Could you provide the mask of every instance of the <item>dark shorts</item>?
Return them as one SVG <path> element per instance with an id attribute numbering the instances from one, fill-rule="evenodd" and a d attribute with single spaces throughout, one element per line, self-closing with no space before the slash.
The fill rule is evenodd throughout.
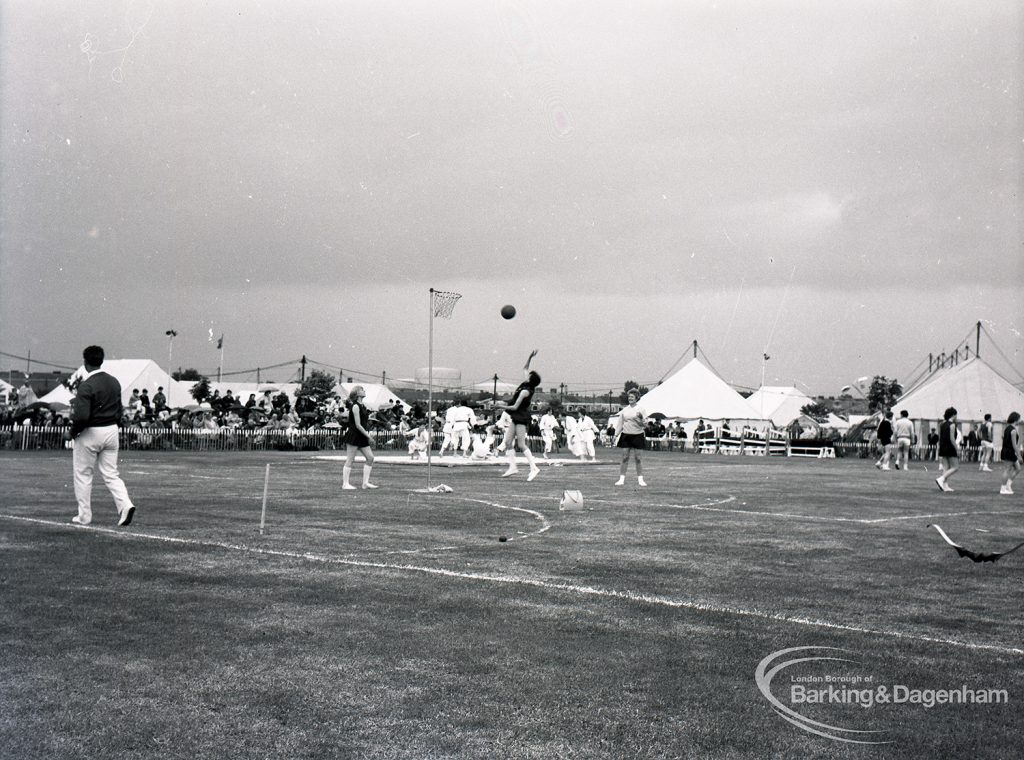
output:
<path id="1" fill-rule="evenodd" d="M 621 433 L 617 445 L 618 448 L 629 449 L 637 449 L 642 450 L 646 448 L 646 441 L 645 436 L 642 432 L 637 434 Z"/>
<path id="2" fill-rule="evenodd" d="M 1001 461 L 1009 463 L 1017 462 L 1018 460 L 1016 453 L 1012 448 L 1008 449 L 1004 448 L 1001 452 Z"/>
<path id="3" fill-rule="evenodd" d="M 344 436 L 344 443 L 347 445 L 351 445 L 360 448 L 370 447 L 371 443 L 368 437 L 364 435 L 356 429 L 349 429 Z"/>

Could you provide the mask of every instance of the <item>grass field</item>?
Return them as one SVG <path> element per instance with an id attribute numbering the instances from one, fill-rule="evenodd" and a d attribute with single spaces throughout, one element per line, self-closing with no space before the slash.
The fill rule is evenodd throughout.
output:
<path id="1" fill-rule="evenodd" d="M 0 628 L 0 758 L 899 758 L 1020 758 L 1024 742 L 1024 549 L 992 565 L 960 560 L 928 525 L 935 522 L 969 548 L 1000 551 L 1024 539 L 1024 495 L 999 497 L 997 477 L 966 466 L 952 482 L 956 493 L 941 494 L 918 462 L 910 473 L 878 473 L 867 460 L 790 460 L 647 453 L 647 488 L 615 487 L 614 452 L 600 451 L 608 465 L 546 467 L 535 482 L 499 478 L 500 468 L 434 467 L 433 480 L 452 486 L 452 494 L 422 494 L 424 468 L 381 464 L 373 469 L 380 491 L 341 491 L 341 465 L 304 454 L 199 454 L 123 452 L 120 468 L 139 510 L 130 528 L 116 529 L 113 505 L 101 482 L 94 491 L 94 524 L 86 529 L 68 523 L 75 511 L 69 454 L 0 454 Z M 837 647 L 850 662 L 804 662 L 776 675 L 770 692 L 788 706 L 793 676 L 843 673 L 919 690 L 1004 689 L 1010 701 L 996 704 L 802 704 L 792 708 L 821 724 L 880 732 L 855 736 L 889 743 L 851 744 L 809 733 L 778 715 L 754 681 L 761 660 L 791 647 Z M 584 493 L 584 512 L 558 512 L 559 496 L 567 487 Z M 266 463 L 271 464 L 266 533 L 258 533 Z"/>

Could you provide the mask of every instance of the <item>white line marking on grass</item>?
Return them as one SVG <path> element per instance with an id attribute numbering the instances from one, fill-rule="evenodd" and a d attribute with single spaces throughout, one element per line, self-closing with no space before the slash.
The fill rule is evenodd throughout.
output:
<path id="1" fill-rule="evenodd" d="M 500 509 L 504 509 L 526 513 L 531 515 L 540 520 L 542 527 L 538 530 L 531 533 L 522 535 L 522 538 L 527 538 L 539 535 L 549 530 L 552 526 L 545 516 L 539 512 L 526 508 L 504 505 L 489 501 L 478 499 L 464 498 L 463 501 L 469 501 Z M 517 540 L 514 538 L 509 538 L 508 541 Z"/>
<path id="2" fill-rule="evenodd" d="M 992 515 L 1011 514 L 1018 514 L 1018 511 L 1012 510 L 1004 510 L 1002 511 L 968 511 L 952 513 L 922 514 L 884 518 L 861 520 L 866 524 L 874 524 L 901 520 L 924 519 L 941 518 L 959 516 Z"/>
<path id="3" fill-rule="evenodd" d="M 109 535 L 121 539 L 158 541 L 192 547 L 220 549 L 288 559 L 295 559 L 331 565 L 435 576 L 496 584 L 524 586 L 544 590 L 611 599 L 671 608 L 745 617 L 760 620 L 874 636 L 880 636 L 931 644 L 938 644 L 978 651 L 987 651 L 1024 657 L 1024 649 L 916 634 L 893 630 L 877 629 L 760 610 L 693 600 L 679 599 L 633 591 L 593 587 L 515 576 L 504 576 L 411 565 L 338 558 L 308 553 L 269 549 L 216 541 L 205 541 L 88 526 L 76 526 L 69 523 L 18 516 L 0 514 L 3 518 L 23 522 Z"/>

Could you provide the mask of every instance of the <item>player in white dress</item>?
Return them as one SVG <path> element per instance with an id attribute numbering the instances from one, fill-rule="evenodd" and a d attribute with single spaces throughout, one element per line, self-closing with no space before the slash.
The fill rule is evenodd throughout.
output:
<path id="1" fill-rule="evenodd" d="M 548 455 L 553 451 L 555 430 L 556 428 L 560 427 L 558 420 L 549 408 L 539 421 L 539 426 L 544 447 L 543 455 L 544 459 L 548 459 Z"/>

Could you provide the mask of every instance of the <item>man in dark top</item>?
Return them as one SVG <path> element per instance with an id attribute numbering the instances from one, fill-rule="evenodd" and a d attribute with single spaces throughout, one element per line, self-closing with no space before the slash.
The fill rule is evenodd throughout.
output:
<path id="1" fill-rule="evenodd" d="M 126 526 L 131 523 L 135 508 L 118 473 L 117 462 L 119 446 L 117 426 L 122 414 L 121 387 L 116 378 L 101 370 L 105 352 L 98 346 L 89 346 L 83 352 L 86 375 L 79 384 L 71 405 L 73 449 L 74 487 L 79 512 L 71 522 L 86 526 L 92 521 L 91 498 L 93 471 L 98 470 L 113 498 L 119 515 L 118 525 Z"/>
<path id="2" fill-rule="evenodd" d="M 877 427 L 876 432 L 878 443 L 882 446 L 883 452 L 881 457 L 875 464 L 876 468 L 883 470 L 890 470 L 889 464 L 892 452 L 892 446 L 893 428 L 891 420 L 893 415 L 891 411 L 886 411 L 883 416 Z"/>

